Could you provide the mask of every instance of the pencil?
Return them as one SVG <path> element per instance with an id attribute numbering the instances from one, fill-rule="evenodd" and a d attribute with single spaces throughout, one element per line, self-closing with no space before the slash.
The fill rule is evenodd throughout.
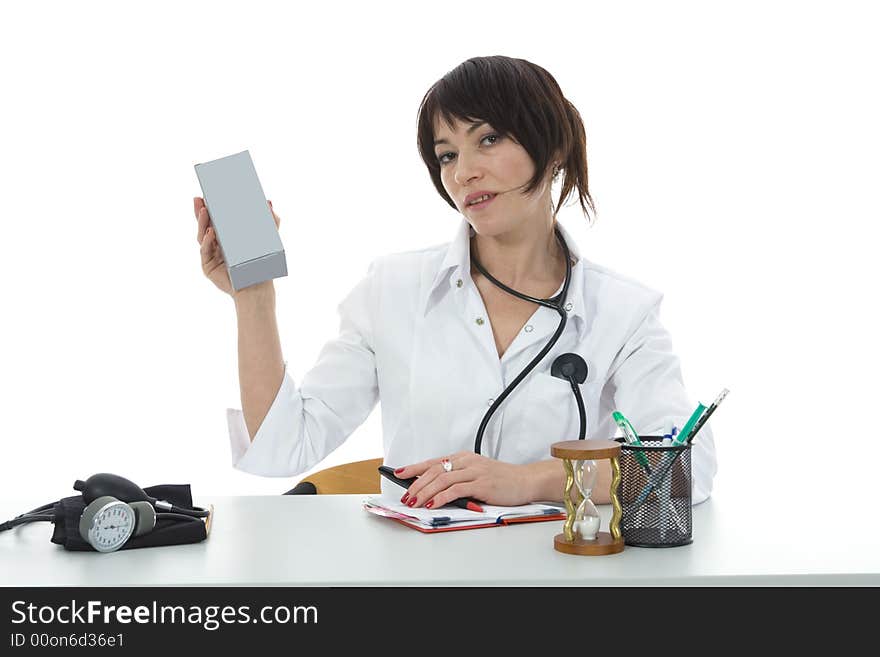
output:
<path id="1" fill-rule="evenodd" d="M 693 430 L 687 438 L 687 442 L 690 443 L 711 415 L 728 394 L 729 390 L 725 388 L 719 395 L 702 416 L 694 427 Z"/>

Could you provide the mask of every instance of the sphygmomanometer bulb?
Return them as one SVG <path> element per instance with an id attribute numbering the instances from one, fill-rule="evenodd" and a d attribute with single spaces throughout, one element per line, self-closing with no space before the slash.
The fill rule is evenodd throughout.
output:
<path id="1" fill-rule="evenodd" d="M 100 497 L 109 496 L 124 502 L 133 502 L 144 501 L 154 505 L 157 500 L 149 495 L 141 488 L 126 478 L 109 473 L 98 473 L 90 477 L 85 481 L 77 480 L 74 485 L 75 490 L 82 492 L 84 502 L 88 504 Z"/>
<path id="2" fill-rule="evenodd" d="M 82 492 L 83 500 L 87 505 L 101 497 L 108 496 L 127 503 L 145 502 L 155 507 L 156 510 L 187 515 L 198 518 L 204 518 L 209 516 L 209 511 L 197 507 L 190 509 L 176 506 L 166 501 L 160 500 L 147 494 L 144 490 L 126 478 L 110 473 L 98 473 L 90 477 L 85 481 L 77 480 L 74 485 L 74 489 Z"/>

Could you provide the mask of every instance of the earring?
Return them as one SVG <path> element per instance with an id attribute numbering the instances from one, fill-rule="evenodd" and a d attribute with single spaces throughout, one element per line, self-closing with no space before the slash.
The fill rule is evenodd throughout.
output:
<path id="1" fill-rule="evenodd" d="M 559 174 L 560 170 L 559 164 L 555 164 L 553 168 L 552 175 L 553 180 L 556 180 Z"/>

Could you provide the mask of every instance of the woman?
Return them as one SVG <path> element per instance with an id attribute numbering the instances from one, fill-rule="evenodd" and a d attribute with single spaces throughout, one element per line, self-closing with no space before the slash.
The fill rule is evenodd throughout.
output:
<path id="1" fill-rule="evenodd" d="M 579 114 L 547 71 L 525 60 L 497 56 L 472 58 L 451 71 L 429 89 L 419 109 L 418 148 L 439 196 L 464 217 L 451 244 L 378 258 L 340 306 L 341 334 L 326 345 L 298 388 L 282 359 L 271 280 L 234 293 L 202 199 L 194 200 L 204 274 L 234 300 L 238 323 L 239 373 L 243 411 L 227 411 L 236 468 L 263 476 L 290 476 L 309 470 L 337 447 L 364 421 L 381 398 L 385 462 L 396 467 L 400 478 L 419 477 L 401 499 L 411 507 L 438 507 L 462 496 L 493 504 L 510 505 L 561 499 L 565 476 L 561 461 L 548 455 L 551 443 L 579 437 L 579 413 L 569 382 L 550 375 L 551 364 L 560 354 L 578 353 L 588 365 L 588 377 L 582 385 L 588 438 L 610 438 L 616 434 L 611 412 L 619 408 L 643 435 L 655 435 L 683 425 L 695 406 L 688 400 L 671 340 L 658 319 L 661 294 L 580 258 L 572 239 L 556 221 L 556 212 L 574 192 L 585 214 L 594 207 L 588 190 L 585 131 Z M 693 502 L 708 498 L 716 468 L 713 439 L 707 426 L 693 444 Z M 611 472 L 604 459 L 594 491 L 594 502 L 607 502 Z M 564 307 L 556 310 L 516 297 L 501 285 L 538 300 L 566 293 Z M 531 364 L 533 368 L 507 396 L 504 389 Z M 554 207 L 551 190 L 554 180 L 562 184 Z M 562 327 L 549 353 L 537 358 Z"/>

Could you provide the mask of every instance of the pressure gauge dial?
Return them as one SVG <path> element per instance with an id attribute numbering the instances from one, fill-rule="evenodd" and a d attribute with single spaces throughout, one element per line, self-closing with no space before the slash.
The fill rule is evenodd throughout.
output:
<path id="1" fill-rule="evenodd" d="M 119 549 L 129 538 L 135 529 L 136 519 L 134 509 L 126 503 L 109 496 L 103 496 L 96 499 L 86 507 L 80 519 L 79 528 L 81 536 L 96 550 L 100 552 L 110 552 Z"/>

